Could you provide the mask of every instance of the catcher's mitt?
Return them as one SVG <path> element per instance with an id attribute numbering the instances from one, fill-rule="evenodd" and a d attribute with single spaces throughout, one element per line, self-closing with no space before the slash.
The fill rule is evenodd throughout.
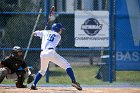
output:
<path id="1" fill-rule="evenodd" d="M 0 84 L 2 82 L 7 74 L 7 69 L 5 68 L 0 68 Z"/>
<path id="2" fill-rule="evenodd" d="M 34 80 L 34 76 L 36 75 L 32 74 L 28 76 L 27 80 L 27 84 L 29 84 Z"/>

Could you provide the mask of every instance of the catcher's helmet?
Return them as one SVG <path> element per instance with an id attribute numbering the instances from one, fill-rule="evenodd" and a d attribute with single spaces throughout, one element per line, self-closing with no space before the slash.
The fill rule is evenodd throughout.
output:
<path id="1" fill-rule="evenodd" d="M 52 30 L 56 32 L 59 32 L 61 30 L 59 29 L 64 29 L 61 23 L 54 23 L 52 26 Z"/>
<path id="2" fill-rule="evenodd" d="M 12 54 L 17 54 L 18 52 L 22 52 L 22 48 L 18 46 L 14 46 L 12 50 Z"/>

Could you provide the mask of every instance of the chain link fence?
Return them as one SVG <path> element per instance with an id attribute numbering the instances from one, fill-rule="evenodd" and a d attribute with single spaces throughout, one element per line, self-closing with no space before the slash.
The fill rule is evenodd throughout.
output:
<path id="1" fill-rule="evenodd" d="M 109 11 L 110 4 L 109 0 L 50 0 L 50 6 L 55 6 L 55 13 L 53 17 L 48 28 L 49 30 L 51 25 L 55 22 L 59 22 L 63 24 L 66 30 L 62 35 L 62 38 L 60 46 L 58 46 L 56 51 L 61 55 L 68 60 L 76 72 L 76 68 L 80 68 L 81 72 L 88 70 L 94 72 L 89 75 L 89 76 L 91 80 L 99 81 L 95 78 L 99 78 L 103 77 L 102 80 L 105 81 L 109 81 L 109 57 L 103 55 L 109 55 L 109 47 L 75 47 L 75 43 L 74 30 L 75 26 L 74 22 L 74 15 L 75 11 Z M 45 27 L 46 22 L 48 13 L 46 8 L 48 4 L 47 0 L 1 0 L 0 3 L 0 36 L 0 59 L 4 58 L 5 57 L 11 52 L 11 48 L 16 45 L 20 46 L 22 47 L 24 51 L 26 51 L 33 28 L 38 15 L 39 15 L 39 9 L 42 8 L 43 10 L 37 24 L 36 30 L 40 29 L 44 29 Z M 33 38 L 31 44 L 29 51 L 25 60 L 26 61 L 28 65 L 33 67 L 33 73 L 37 73 L 37 72 L 40 68 L 40 46 L 41 42 L 40 38 Z M 56 70 L 54 75 L 53 70 L 58 68 L 57 66 L 51 63 L 50 64 L 50 78 L 59 74 Z M 78 70 L 76 73 L 75 71 L 76 77 L 81 77 L 83 73 L 79 73 Z M 89 81 L 83 81 L 89 79 L 86 77 L 80 81 L 84 83 L 82 84 L 86 84 Z M 115 71 L 114 73 L 113 80 L 115 80 Z M 65 81 L 64 81 L 60 83 L 65 83 Z M 113 34 L 115 33 L 114 31 Z"/>

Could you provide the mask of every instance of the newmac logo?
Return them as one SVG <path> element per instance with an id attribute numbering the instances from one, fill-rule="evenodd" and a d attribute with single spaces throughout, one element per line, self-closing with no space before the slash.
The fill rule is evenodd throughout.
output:
<path id="1" fill-rule="evenodd" d="M 94 18 L 91 18 L 87 19 L 84 23 L 83 25 L 82 23 L 81 29 L 84 30 L 84 31 L 87 35 L 92 36 L 96 35 L 102 28 L 102 24 L 98 23 L 100 22 Z"/>

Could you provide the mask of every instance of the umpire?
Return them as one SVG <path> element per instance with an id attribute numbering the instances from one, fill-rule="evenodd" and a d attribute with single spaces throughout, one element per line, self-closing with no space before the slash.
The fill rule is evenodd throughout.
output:
<path id="1" fill-rule="evenodd" d="M 22 48 L 18 46 L 14 46 L 12 50 L 10 55 L 3 59 L 0 63 L 0 68 L 1 66 L 0 71 L 0 75 L 1 73 L 0 78 L 1 78 L 0 80 L 0 84 L 7 75 L 8 74 L 12 74 L 16 73 L 17 77 L 16 82 L 16 87 L 19 88 L 25 88 L 28 86 L 24 85 L 23 84 L 23 83 L 25 79 L 26 74 L 27 72 L 28 74 L 29 70 L 23 58 L 24 56 Z M 31 83 L 34 79 L 30 71 L 30 74 L 28 77 L 27 83 Z M 19 70 L 19 68 L 22 68 L 22 70 Z"/>

